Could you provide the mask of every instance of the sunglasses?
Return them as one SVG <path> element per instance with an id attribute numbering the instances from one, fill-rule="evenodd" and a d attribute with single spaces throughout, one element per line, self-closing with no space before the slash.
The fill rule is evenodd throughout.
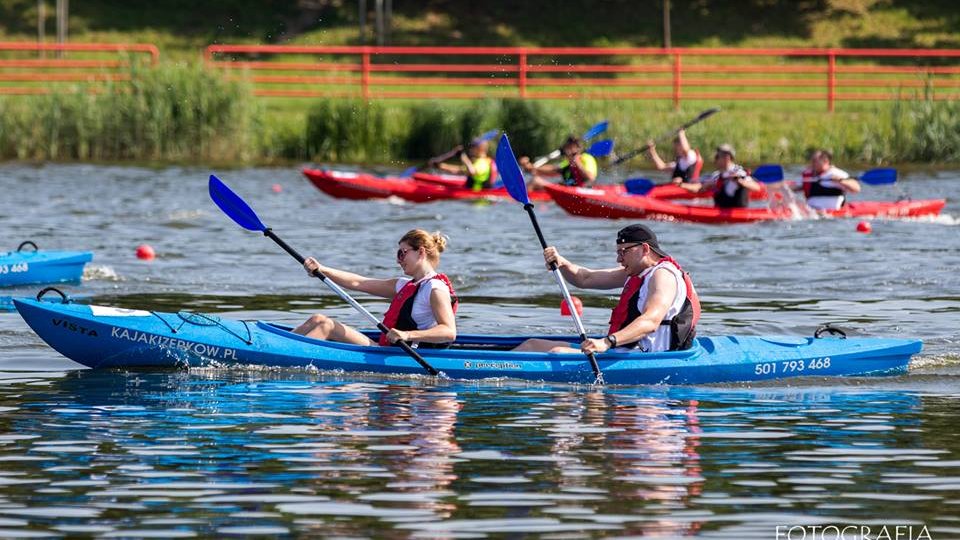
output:
<path id="1" fill-rule="evenodd" d="M 616 253 L 618 258 L 622 258 L 625 254 L 628 251 L 637 247 L 639 247 L 643 245 L 643 243 L 640 243 L 630 246 L 616 249 Z"/>
<path id="2" fill-rule="evenodd" d="M 418 251 L 416 249 L 410 248 L 405 249 L 401 248 L 397 250 L 396 256 L 398 261 L 403 260 L 408 252 L 414 251 Z"/>

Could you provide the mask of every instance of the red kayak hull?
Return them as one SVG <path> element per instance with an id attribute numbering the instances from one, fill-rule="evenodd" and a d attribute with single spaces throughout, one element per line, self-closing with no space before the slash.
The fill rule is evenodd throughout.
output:
<path id="1" fill-rule="evenodd" d="M 354 200 L 383 199 L 393 195 L 396 190 L 403 189 L 411 183 L 409 179 L 396 177 L 379 177 L 369 174 L 330 170 L 304 169 L 303 174 L 321 191 L 335 198 Z"/>
<path id="2" fill-rule="evenodd" d="M 567 212 L 577 216 L 614 219 L 647 219 L 667 221 L 681 221 L 714 224 L 749 223 L 761 221 L 789 220 L 795 218 L 790 208 L 772 209 L 762 207 L 754 208 L 718 209 L 711 206 L 694 206 L 674 203 L 664 200 L 609 191 L 559 186 L 548 186 L 546 190 L 557 204 Z M 938 215 L 947 202 L 943 199 L 890 202 L 868 201 L 850 203 L 840 210 L 822 213 L 831 217 L 879 217 L 894 218 Z"/>
<path id="3" fill-rule="evenodd" d="M 302 173 L 319 189 L 332 197 L 351 200 L 381 199 L 394 196 L 413 202 L 419 203 L 443 200 L 468 200 L 509 198 L 507 191 L 503 188 L 476 191 L 464 188 L 466 180 L 462 175 L 414 173 L 412 178 L 394 177 L 383 177 L 361 172 L 311 169 L 305 168 Z M 713 196 L 708 192 L 701 194 L 693 194 L 672 184 L 655 186 L 646 197 L 662 199 L 691 199 Z M 552 197 L 543 191 L 532 191 L 527 194 L 532 202 L 549 202 Z M 597 186 L 596 190 L 623 195 L 628 195 L 620 184 L 619 185 Z M 766 193 L 761 191 L 760 198 L 766 198 Z"/>
<path id="4" fill-rule="evenodd" d="M 449 200 L 509 199 L 509 195 L 505 188 L 494 189 L 474 190 L 463 188 L 464 180 L 455 176 L 447 175 L 430 175 L 430 181 L 395 177 L 380 177 L 369 174 L 328 170 L 304 169 L 303 174 L 319 189 L 332 197 L 354 200 L 379 199 L 395 196 L 408 201 L 419 203 Z M 538 191 L 529 193 L 530 200 L 544 202 L 552 200 L 545 192 Z M 426 176 L 417 174 L 422 178 Z"/>
<path id="5" fill-rule="evenodd" d="M 673 184 L 660 184 L 653 187 L 646 195 L 648 197 L 660 199 L 689 200 L 698 199 L 709 199 L 713 197 L 713 191 L 709 190 L 697 193 L 693 193 Z M 761 185 L 761 190 L 750 193 L 750 200 L 765 200 L 768 195 L 765 185 Z"/>

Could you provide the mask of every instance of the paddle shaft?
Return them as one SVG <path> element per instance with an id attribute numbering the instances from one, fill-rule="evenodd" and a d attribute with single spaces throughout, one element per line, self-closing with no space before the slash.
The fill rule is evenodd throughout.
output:
<path id="1" fill-rule="evenodd" d="M 556 263 L 552 263 L 550 267 L 561 290 L 563 296 L 568 305 L 577 331 L 582 342 L 588 339 L 581 319 L 573 304 L 571 296 L 565 281 L 559 268 Z M 540 243 L 544 250 L 548 247 L 543 234 L 536 217 L 533 204 L 528 203 L 523 206 L 530 218 Z M 587 354 L 592 369 L 598 381 L 602 384 L 603 380 L 603 376 L 595 356 L 592 352 Z"/>
<path id="2" fill-rule="evenodd" d="M 384 334 L 389 332 L 388 328 L 340 287 L 319 270 L 314 270 L 312 275 L 322 281 L 342 299 L 362 314 Z M 394 342 L 416 361 L 431 375 L 437 376 L 439 372 L 433 367 L 415 350 L 405 341 L 399 340 Z M 262 233 L 275 242 L 303 266 L 305 258 L 273 232 L 270 228 L 266 228 Z"/>
<path id="3" fill-rule="evenodd" d="M 639 148 L 630 151 L 618 157 L 610 165 L 618 165 L 650 149 L 655 143 L 671 137 L 684 130 L 704 120 L 720 110 L 718 109 L 711 109 L 702 113 L 696 118 L 686 123 L 679 127 L 666 132 L 654 140 L 653 144 L 649 143 Z"/>

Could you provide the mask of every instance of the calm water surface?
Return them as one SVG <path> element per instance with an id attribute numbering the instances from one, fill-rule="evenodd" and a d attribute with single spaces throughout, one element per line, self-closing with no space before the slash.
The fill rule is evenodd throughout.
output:
<path id="1" fill-rule="evenodd" d="M 934 538 L 960 538 L 960 344 L 960 205 L 951 199 L 942 218 L 916 221 L 874 221 L 872 235 L 856 234 L 853 220 L 824 220 L 723 227 L 653 223 L 663 245 L 692 272 L 705 303 L 702 333 L 809 335 L 820 322 L 836 322 L 862 335 L 921 337 L 926 347 L 907 376 L 881 379 L 802 379 L 753 386 L 593 388 L 494 381 L 474 383 L 280 370 L 198 370 L 174 373 L 128 373 L 83 371 L 41 343 L 14 312 L 0 313 L 0 537 L 53 536 L 145 537 L 218 536 L 299 536 L 469 538 L 530 533 L 557 538 L 615 536 L 773 538 L 778 525 L 856 524 L 867 527 L 912 526 L 914 539 L 925 525 Z M 0 220 L 9 250 L 28 238 L 49 249 L 89 249 L 96 253 L 82 283 L 64 288 L 98 303 L 159 310 L 191 309 L 295 323 L 318 309 L 358 326 L 363 320 L 263 236 L 242 231 L 218 211 L 206 196 L 206 170 L 78 166 L 4 166 L 0 168 Z M 330 265 L 378 276 L 397 275 L 393 254 L 398 236 L 412 227 L 443 230 L 452 240 L 442 263 L 464 301 L 458 320 L 462 332 L 569 333 L 570 321 L 559 316 L 556 286 L 544 270 L 527 217 L 515 204 L 340 202 L 325 197 L 289 168 L 223 171 L 223 177 L 292 245 Z M 615 265 L 612 238 L 622 223 L 571 218 L 548 204 L 537 207 L 546 236 L 573 260 L 594 266 Z M 899 184 L 913 198 L 955 197 L 960 173 L 908 173 Z M 601 331 L 614 298 L 583 291 L 587 328 Z M 132 255 L 139 243 L 151 243 L 159 257 L 150 263 Z M 897 189 L 864 187 L 864 198 L 896 199 Z M 363 298 L 373 312 L 382 313 L 386 302 Z M 22 288 L 1 295 L 34 294 L 37 288 Z"/>

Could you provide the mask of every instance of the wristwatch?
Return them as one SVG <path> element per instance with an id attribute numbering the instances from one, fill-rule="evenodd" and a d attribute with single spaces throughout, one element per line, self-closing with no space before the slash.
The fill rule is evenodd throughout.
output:
<path id="1" fill-rule="evenodd" d="M 617 345 L 617 339 L 615 335 L 614 334 L 610 334 L 605 337 L 605 341 L 610 345 L 610 348 L 615 348 Z"/>

